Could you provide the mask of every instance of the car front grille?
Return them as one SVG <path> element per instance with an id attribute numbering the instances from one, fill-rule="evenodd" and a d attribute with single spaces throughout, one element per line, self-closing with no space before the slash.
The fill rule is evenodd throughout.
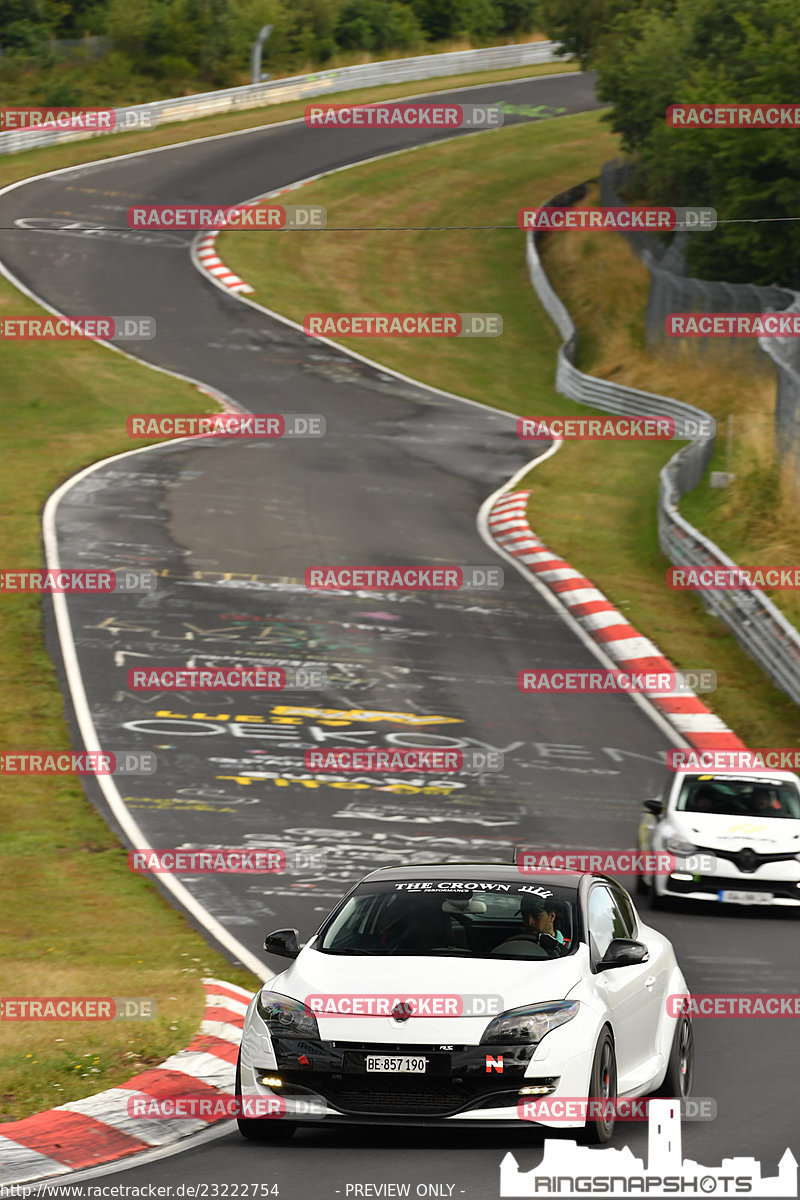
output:
<path id="1" fill-rule="evenodd" d="M 333 1107 L 347 1114 L 360 1115 L 448 1116 L 467 1108 L 478 1106 L 482 1108 L 514 1106 L 519 1098 L 519 1085 L 529 1081 L 520 1079 L 518 1086 L 510 1089 L 508 1080 L 490 1078 L 469 1080 L 417 1076 L 405 1078 L 395 1076 L 379 1077 L 348 1075 L 336 1077 L 326 1073 L 306 1072 L 291 1081 L 322 1097 Z"/>
<path id="2" fill-rule="evenodd" d="M 721 848 L 713 849 L 697 846 L 694 853 L 706 853 L 715 857 L 720 860 L 733 862 L 741 872 L 749 874 L 756 871 L 762 866 L 777 863 L 795 860 L 796 851 L 784 851 L 772 853 L 759 853 L 746 846 L 735 851 Z"/>
<path id="3" fill-rule="evenodd" d="M 691 880 L 677 880 L 668 875 L 665 880 L 667 892 L 677 894 L 685 894 L 700 891 L 708 891 L 715 893 L 720 890 L 750 891 L 773 894 L 777 897 L 800 901 L 800 889 L 792 881 L 768 880 L 747 876 L 729 877 L 700 875 Z"/>

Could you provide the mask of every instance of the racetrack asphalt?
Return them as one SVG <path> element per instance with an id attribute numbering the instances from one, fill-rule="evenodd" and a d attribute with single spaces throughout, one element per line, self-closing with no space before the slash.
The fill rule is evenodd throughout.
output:
<path id="1" fill-rule="evenodd" d="M 407 130 L 329 131 L 292 123 L 96 164 L 31 182 L 0 196 L 0 259 L 32 293 L 63 313 L 152 314 L 159 336 L 125 347 L 137 358 L 203 382 L 250 412 L 322 413 L 328 433 L 320 440 L 175 443 L 111 461 L 83 477 L 60 501 L 56 519 L 61 563 L 76 567 L 149 567 L 160 573 L 154 594 L 68 597 L 68 609 L 93 720 L 104 747 L 156 750 L 158 773 L 124 780 L 124 800 L 152 846 L 275 846 L 327 854 L 325 868 L 282 876 L 210 875 L 183 879 L 193 896 L 257 956 L 266 929 L 296 925 L 306 937 L 342 891 L 365 872 L 387 862 L 510 858 L 513 845 L 627 848 L 634 844 L 642 800 L 660 791 L 669 738 L 629 697 L 521 695 L 515 680 L 524 667 L 595 667 L 596 658 L 520 575 L 493 555 L 474 527 L 478 508 L 530 456 L 515 438 L 513 417 L 415 386 L 318 343 L 213 287 L 190 263 L 192 234 L 47 232 L 13 226 L 21 218 L 120 226 L 130 203 L 235 203 L 329 169 L 448 135 Z M 284 1147 L 265 1149 L 242 1143 L 236 1132 L 197 1149 L 105 1177 L 103 1183 L 269 1180 L 287 1197 L 344 1195 L 347 1184 L 366 1182 L 453 1183 L 455 1197 L 496 1195 L 499 1161 L 507 1148 L 518 1150 L 523 1169 L 538 1162 L 539 1134 L 312 1131 Z M 739 1153 L 761 1157 L 768 1175 L 796 1136 L 797 1041 L 780 1021 L 698 1021 L 696 1094 L 718 1100 L 717 1121 L 683 1125 L 684 1152 L 709 1165 Z M 794 923 L 783 915 L 694 909 L 659 914 L 651 920 L 672 938 L 692 991 L 796 991 L 798 957 Z M 357 789 L 302 778 L 302 751 L 319 745 L 432 745 L 504 750 L 504 771 L 441 780 L 434 791 L 385 791 L 400 778 Z M 253 664 L 325 662 L 330 678 L 325 690 L 256 697 L 133 694 L 124 685 L 129 666 Z M 502 564 L 506 583 L 501 591 L 364 596 L 309 592 L 301 584 L 308 565 L 329 564 Z M 589 78 L 575 75 L 492 85 L 491 97 L 578 112 L 597 105 Z M 646 1155 L 647 1128 L 629 1125 L 614 1140 Z M 458 92 L 459 102 L 486 101 L 485 88 Z M 89 795 L 111 820 L 99 791 Z M 471 140 L 479 170 L 480 137 Z M 397 720 L 398 711 L 427 721 Z"/>

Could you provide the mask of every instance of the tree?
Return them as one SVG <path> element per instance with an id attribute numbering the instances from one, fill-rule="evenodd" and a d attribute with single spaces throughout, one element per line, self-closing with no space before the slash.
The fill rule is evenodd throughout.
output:
<path id="1" fill-rule="evenodd" d="M 674 103 L 769 103 L 791 99 L 796 86 L 797 48 L 800 43 L 800 11 L 793 0 L 678 0 L 672 11 L 645 8 L 615 17 L 603 34 L 594 53 L 600 96 L 613 104 L 610 122 L 640 166 L 639 177 L 647 199 L 656 204 L 712 205 L 724 222 L 715 230 L 690 238 L 688 260 L 693 273 L 738 282 L 800 284 L 800 223 L 795 219 L 800 211 L 800 148 L 796 131 L 789 129 L 671 129 L 665 122 L 666 107 Z"/>
<path id="2" fill-rule="evenodd" d="M 363 49 L 381 52 L 392 48 L 403 49 L 423 43 L 424 35 L 412 9 L 396 0 L 348 0 L 340 11 L 334 32 L 336 42 L 344 49 Z"/>
<path id="3" fill-rule="evenodd" d="M 582 68 L 586 69 L 592 62 L 615 17 L 619 14 L 632 15 L 639 9 L 648 9 L 659 0 L 541 0 L 539 7 L 539 17 L 549 38 L 562 44 L 565 50 L 576 56 Z M 664 5 L 671 1 L 663 0 Z"/>

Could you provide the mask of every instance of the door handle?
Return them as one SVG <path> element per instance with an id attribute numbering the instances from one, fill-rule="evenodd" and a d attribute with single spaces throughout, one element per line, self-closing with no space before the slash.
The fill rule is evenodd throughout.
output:
<path id="1" fill-rule="evenodd" d="M 645 981 L 645 986 L 648 990 L 652 990 L 653 987 L 656 981 L 656 976 L 649 976 Z"/>

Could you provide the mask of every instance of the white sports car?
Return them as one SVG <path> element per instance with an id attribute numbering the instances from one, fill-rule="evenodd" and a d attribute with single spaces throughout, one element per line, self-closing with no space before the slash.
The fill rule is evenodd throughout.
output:
<path id="1" fill-rule="evenodd" d="M 689 995 L 670 941 L 641 921 L 625 888 L 603 875 L 521 874 L 517 866 L 486 863 L 384 868 L 367 876 L 346 895 L 302 949 L 292 929 L 267 934 L 265 950 L 295 961 L 261 988 L 246 1011 L 235 1089 L 242 1102 L 241 1134 L 253 1140 L 286 1139 L 299 1124 L 513 1125 L 532 1119 L 536 1125 L 576 1129 L 588 1142 L 608 1142 L 614 1127 L 614 1104 L 596 1102 L 651 1095 L 688 1096 L 693 1072 L 692 1022 L 668 1004 L 668 997 Z M 546 1118 L 531 1117 L 532 1101 L 550 1100 Z M 552 1105 L 558 1098 L 583 1103 L 581 1108 Z M 263 1119 L 265 1101 L 280 1120 Z"/>
<path id="2" fill-rule="evenodd" d="M 669 778 L 663 798 L 645 801 L 646 814 L 639 828 L 639 848 L 643 851 L 666 851 L 676 856 L 675 871 L 639 877 L 639 892 L 649 891 L 652 906 L 658 908 L 666 899 L 677 898 L 728 903 L 800 906 L 800 779 L 790 772 L 776 771 L 762 774 L 706 774 L 679 772 Z"/>

